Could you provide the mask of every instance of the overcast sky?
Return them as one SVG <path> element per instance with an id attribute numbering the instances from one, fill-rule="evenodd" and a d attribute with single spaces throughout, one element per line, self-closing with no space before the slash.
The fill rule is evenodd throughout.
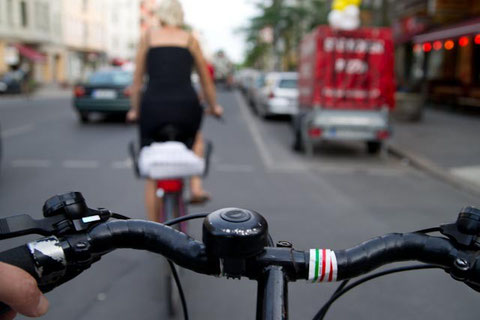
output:
<path id="1" fill-rule="evenodd" d="M 186 18 L 186 22 L 202 32 L 210 50 L 224 49 L 229 57 L 237 62 L 243 61 L 243 55 L 245 48 L 243 37 L 241 34 L 236 34 L 235 30 L 247 24 L 249 18 L 255 15 L 255 0 L 181 0 L 184 7 Z"/>

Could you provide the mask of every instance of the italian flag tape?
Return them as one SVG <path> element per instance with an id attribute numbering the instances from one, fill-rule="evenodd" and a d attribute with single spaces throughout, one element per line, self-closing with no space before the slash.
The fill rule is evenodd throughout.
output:
<path id="1" fill-rule="evenodd" d="M 310 249 L 309 274 L 308 280 L 314 283 L 327 282 L 333 282 L 337 280 L 337 274 L 338 268 L 336 256 L 333 250 L 325 249 Z"/>

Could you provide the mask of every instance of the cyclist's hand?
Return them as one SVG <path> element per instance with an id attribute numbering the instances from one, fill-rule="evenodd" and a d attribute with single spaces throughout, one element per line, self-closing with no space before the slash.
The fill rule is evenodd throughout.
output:
<path id="1" fill-rule="evenodd" d="M 210 108 L 206 111 L 210 114 L 218 118 L 221 118 L 223 115 L 224 111 L 223 107 L 217 104 L 212 108 Z"/>
<path id="2" fill-rule="evenodd" d="M 136 122 L 138 119 L 138 115 L 137 111 L 132 109 L 133 110 L 129 110 L 126 117 L 127 122 Z"/>
<path id="3" fill-rule="evenodd" d="M 48 301 L 38 288 L 36 280 L 26 272 L 14 266 L 3 263 L 0 262 L 0 300 L 11 307 L 12 310 L 4 314 L 0 315 L 0 320 L 12 319 L 16 316 L 17 312 L 29 317 L 38 317 L 43 315 L 47 312 L 49 305 Z"/>

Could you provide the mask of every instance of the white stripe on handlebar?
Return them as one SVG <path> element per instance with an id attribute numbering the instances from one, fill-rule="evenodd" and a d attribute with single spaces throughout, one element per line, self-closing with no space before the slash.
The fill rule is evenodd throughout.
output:
<path id="1" fill-rule="evenodd" d="M 309 270 L 309 276 L 308 280 L 314 283 L 327 282 L 333 282 L 337 280 L 338 268 L 336 256 L 334 251 L 327 249 L 310 249 Z"/>

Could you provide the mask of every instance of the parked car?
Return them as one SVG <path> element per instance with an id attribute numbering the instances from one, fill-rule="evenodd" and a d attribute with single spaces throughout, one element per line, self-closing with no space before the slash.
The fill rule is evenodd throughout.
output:
<path id="1" fill-rule="evenodd" d="M 298 74 L 295 72 L 276 72 L 267 74 L 264 81 L 264 86 L 260 89 L 258 101 L 256 107 L 258 114 L 264 118 L 274 115 L 296 115 L 298 112 L 298 86 L 297 88 Z"/>
<path id="2" fill-rule="evenodd" d="M 2 157 L 2 141 L 1 136 L 2 138 L 1 130 L 1 126 L 0 129 L 0 167 L 1 169 Z"/>
<path id="3" fill-rule="evenodd" d="M 251 75 L 249 86 L 247 87 L 246 98 L 251 107 L 256 111 L 257 111 L 257 106 L 260 100 L 260 96 L 262 88 L 265 86 L 265 73 L 259 71 L 254 74 Z"/>
<path id="4" fill-rule="evenodd" d="M 25 75 L 22 71 L 18 70 L 16 71 L 10 71 L 6 73 L 1 77 L 0 78 L 0 94 L 20 94 L 22 91 L 22 87 L 25 80 Z"/>
<path id="5" fill-rule="evenodd" d="M 252 78 L 258 71 L 253 69 L 243 69 L 238 72 L 235 80 L 242 93 L 246 95 L 248 90 L 248 88 L 251 84 Z"/>
<path id="6" fill-rule="evenodd" d="M 130 110 L 130 97 L 131 93 L 130 89 L 133 79 L 133 72 L 119 69 L 112 69 L 95 72 L 91 75 L 86 83 L 74 86 L 74 93 L 73 104 L 78 113 L 80 121 L 83 123 L 88 122 L 90 113 L 95 112 L 109 114 L 115 113 L 124 115 Z"/>

